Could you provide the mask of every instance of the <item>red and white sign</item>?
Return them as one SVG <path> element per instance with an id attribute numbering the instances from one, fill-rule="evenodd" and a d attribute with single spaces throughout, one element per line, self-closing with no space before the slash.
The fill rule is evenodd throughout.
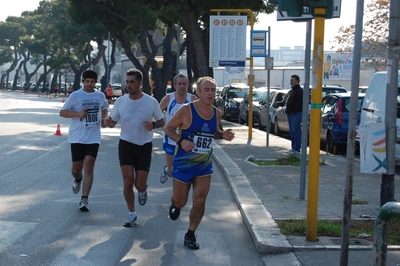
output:
<path id="1" fill-rule="evenodd" d="M 244 67 L 246 59 L 246 38 L 247 16 L 224 16 L 219 15 L 215 16 L 210 16 L 210 48 L 209 53 L 210 67 L 228 66 L 233 67 Z"/>

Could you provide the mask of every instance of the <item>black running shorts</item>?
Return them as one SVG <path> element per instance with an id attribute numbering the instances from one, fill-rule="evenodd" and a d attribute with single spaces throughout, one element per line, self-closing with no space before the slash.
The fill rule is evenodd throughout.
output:
<path id="1" fill-rule="evenodd" d="M 138 170 L 145 171 L 149 172 L 151 163 L 152 151 L 152 142 L 145 143 L 144 145 L 137 145 L 120 139 L 118 148 L 119 156 L 120 166 L 127 165 L 134 166 L 136 171 Z"/>
<path id="2" fill-rule="evenodd" d="M 71 143 L 71 149 L 72 161 L 75 162 L 84 160 L 85 156 L 89 155 L 95 158 L 97 157 L 97 154 L 99 149 L 99 145 L 98 143 L 92 144 L 85 144 L 75 143 Z"/>

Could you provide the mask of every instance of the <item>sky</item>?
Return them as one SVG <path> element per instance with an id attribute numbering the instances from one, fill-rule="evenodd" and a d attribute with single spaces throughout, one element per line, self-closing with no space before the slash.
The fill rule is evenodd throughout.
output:
<path id="1" fill-rule="evenodd" d="M 295 46 L 305 46 L 306 38 L 306 22 L 281 21 L 277 21 L 277 16 L 275 12 L 274 14 L 260 16 L 260 22 L 254 25 L 254 30 L 268 30 L 268 26 L 270 26 L 271 32 L 271 49 L 279 49 L 280 46 L 285 46 L 293 48 Z M 356 6 L 357 0 L 341 0 L 341 18 L 329 19 L 325 21 L 325 35 L 324 50 L 330 50 L 334 37 L 338 35 L 338 29 L 342 26 L 348 26 L 355 23 L 356 11 Z M 0 10 L 0 21 L 5 21 L 8 15 L 19 16 L 23 11 L 34 10 L 38 7 L 40 0 L 13 0 L 4 5 Z M 248 41 L 246 42 L 248 47 L 250 46 L 249 36 L 250 27 L 248 27 L 247 37 Z M 364 8 L 365 6 L 373 0 L 364 0 Z"/>

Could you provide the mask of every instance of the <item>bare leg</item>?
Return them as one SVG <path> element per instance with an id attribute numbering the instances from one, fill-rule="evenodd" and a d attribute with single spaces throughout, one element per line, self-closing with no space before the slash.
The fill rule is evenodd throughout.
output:
<path id="1" fill-rule="evenodd" d="M 123 178 L 123 192 L 125 200 L 127 204 L 128 209 L 130 212 L 134 212 L 135 210 L 134 197 L 134 193 L 133 188 L 135 179 L 134 177 L 134 173 L 133 166 L 128 165 L 124 165 L 122 166 L 121 167 L 121 171 Z"/>
<path id="2" fill-rule="evenodd" d="M 206 198 L 209 192 L 211 179 L 211 175 L 203 177 L 197 177 L 192 180 L 193 186 L 193 205 L 190 213 L 189 220 L 189 229 L 193 231 L 195 231 L 200 223 L 205 212 L 205 206 Z"/>
<path id="3" fill-rule="evenodd" d="M 84 161 L 83 159 L 82 161 L 78 161 L 72 162 L 72 171 L 71 169 L 72 174 L 76 181 L 82 178 L 82 172 Z"/>
<path id="4" fill-rule="evenodd" d="M 147 190 L 147 181 L 149 173 L 150 172 L 138 170 L 136 173 L 135 187 L 136 187 L 138 191 L 143 191 Z"/>
<path id="5" fill-rule="evenodd" d="M 93 182 L 94 177 L 93 172 L 94 174 L 94 167 L 96 159 L 95 157 L 88 155 L 86 157 L 85 155 L 84 171 L 84 175 L 82 192 L 82 196 L 84 196 L 88 197 L 90 193 Z"/>
<path id="6" fill-rule="evenodd" d="M 171 201 L 174 206 L 180 209 L 186 205 L 188 198 L 188 196 L 191 185 L 190 183 L 188 184 L 183 183 L 174 179 L 173 182 L 173 194 L 171 198 Z"/>
<path id="7" fill-rule="evenodd" d="M 174 156 L 173 155 L 165 154 L 166 155 L 166 159 L 167 167 L 166 172 L 168 176 L 171 176 L 172 166 Z"/>

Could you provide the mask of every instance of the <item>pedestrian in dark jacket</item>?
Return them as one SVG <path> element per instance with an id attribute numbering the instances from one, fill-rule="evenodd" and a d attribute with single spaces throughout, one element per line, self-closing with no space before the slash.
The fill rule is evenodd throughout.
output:
<path id="1" fill-rule="evenodd" d="M 303 96 L 303 89 L 299 86 L 300 80 L 299 75 L 292 75 L 290 80 L 291 90 L 286 105 L 286 113 L 288 117 L 289 127 L 289 131 L 291 135 L 291 149 L 288 154 L 299 154 L 301 147 L 301 131 Z"/>

